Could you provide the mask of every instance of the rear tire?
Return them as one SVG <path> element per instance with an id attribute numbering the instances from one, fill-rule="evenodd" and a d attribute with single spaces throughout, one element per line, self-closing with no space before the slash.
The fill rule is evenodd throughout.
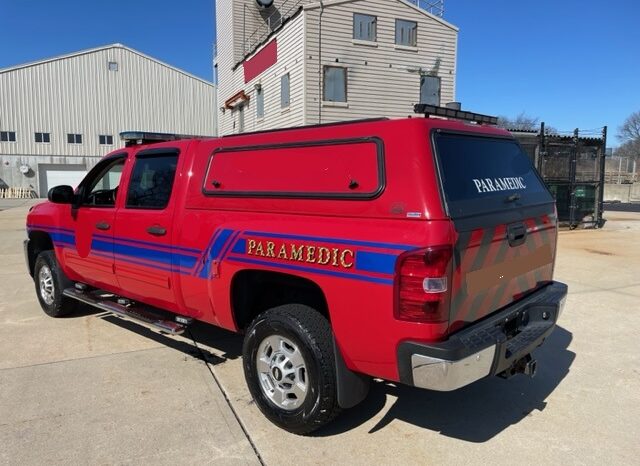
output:
<path id="1" fill-rule="evenodd" d="M 79 304 L 77 300 L 65 297 L 62 293 L 65 288 L 72 287 L 73 283 L 64 274 L 60 268 L 55 255 L 54 251 L 49 250 L 40 253 L 36 259 L 34 270 L 34 276 L 36 292 L 40 305 L 46 314 L 52 317 L 62 317 L 76 311 Z"/>
<path id="2" fill-rule="evenodd" d="M 258 316 L 248 328 L 243 345 L 243 366 L 247 385 L 258 407 L 271 422 L 288 431 L 297 434 L 308 434 L 332 421 L 340 412 L 337 399 L 337 389 L 334 351 L 331 327 L 327 319 L 312 308 L 298 304 L 289 304 L 270 309 Z"/>

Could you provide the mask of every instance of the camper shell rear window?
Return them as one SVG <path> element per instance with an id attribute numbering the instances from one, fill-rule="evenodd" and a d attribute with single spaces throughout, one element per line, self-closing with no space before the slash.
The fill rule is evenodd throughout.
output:
<path id="1" fill-rule="evenodd" d="M 508 138 L 481 136 L 442 132 L 435 132 L 434 143 L 442 188 L 450 217 L 455 218 L 482 214 L 527 206 L 553 202 L 553 198 L 534 168 L 529 158 L 515 140 Z"/>
<path id="2" fill-rule="evenodd" d="M 384 144 L 378 137 L 269 145 L 219 148 L 212 153 L 205 176 L 202 191 L 207 196 L 256 197 L 315 198 L 338 199 L 370 199 L 379 195 L 385 187 L 384 156 Z"/>

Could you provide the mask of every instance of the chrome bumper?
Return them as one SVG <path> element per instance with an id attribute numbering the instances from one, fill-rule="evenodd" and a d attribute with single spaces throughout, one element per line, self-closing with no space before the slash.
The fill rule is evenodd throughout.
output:
<path id="1" fill-rule="evenodd" d="M 412 355 L 411 362 L 414 386 L 439 391 L 452 391 L 467 385 L 490 374 L 495 354 L 496 344 L 458 361 L 452 361 L 416 354 Z"/>
<path id="2" fill-rule="evenodd" d="M 398 364 L 401 382 L 418 387 L 438 391 L 452 391 L 490 375 L 496 375 L 508 369 L 543 343 L 553 330 L 566 302 L 567 286 L 561 283 L 555 282 L 491 316 L 453 335 L 446 341 L 431 345 L 409 342 L 402 343 L 398 349 Z"/>

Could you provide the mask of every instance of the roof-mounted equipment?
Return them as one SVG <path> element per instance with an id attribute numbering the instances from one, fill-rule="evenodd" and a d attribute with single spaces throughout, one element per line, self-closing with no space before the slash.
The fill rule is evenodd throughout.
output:
<path id="1" fill-rule="evenodd" d="M 461 110 L 458 108 L 453 108 L 443 107 L 427 104 L 416 104 L 414 107 L 414 113 L 423 114 L 427 117 L 433 116 L 474 122 L 478 124 L 497 125 L 498 121 L 498 117 L 479 114 Z"/>
<path id="2" fill-rule="evenodd" d="M 201 138 L 205 136 L 187 135 L 165 133 L 134 131 L 126 131 L 120 133 L 120 138 L 125 142 L 125 146 L 128 147 L 137 145 L 141 145 L 185 139 L 190 139 Z"/>

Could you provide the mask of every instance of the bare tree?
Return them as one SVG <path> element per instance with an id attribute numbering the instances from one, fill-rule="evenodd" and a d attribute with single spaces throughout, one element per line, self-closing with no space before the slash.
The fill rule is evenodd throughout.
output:
<path id="1" fill-rule="evenodd" d="M 498 126 L 503 128 L 512 130 L 533 131 L 539 129 L 539 118 L 535 117 L 528 116 L 524 111 L 514 118 L 510 118 L 505 116 L 498 116 Z"/>
<path id="2" fill-rule="evenodd" d="M 540 128 L 540 118 L 528 116 L 524 111 L 514 118 L 510 118 L 505 116 L 498 116 L 498 126 L 509 130 L 532 131 L 538 131 Z M 545 134 L 557 134 L 558 130 L 554 127 L 545 124 Z"/>
<path id="3" fill-rule="evenodd" d="M 615 156 L 624 157 L 628 157 L 632 159 L 640 160 L 640 138 L 633 140 L 629 140 L 624 143 L 620 146 L 615 149 L 614 154 Z"/>
<path id="4" fill-rule="evenodd" d="M 618 138 L 626 142 L 631 141 L 640 141 L 640 111 L 632 113 L 618 129 Z"/>

